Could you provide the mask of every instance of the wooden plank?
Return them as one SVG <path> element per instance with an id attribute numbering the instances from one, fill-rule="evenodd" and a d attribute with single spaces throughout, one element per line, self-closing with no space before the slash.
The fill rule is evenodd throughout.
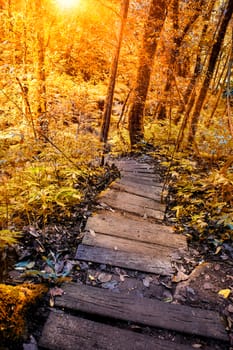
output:
<path id="1" fill-rule="evenodd" d="M 165 209 L 165 205 L 150 199 L 141 197 L 136 195 L 111 189 L 107 189 L 107 190 L 102 192 L 99 198 L 101 201 L 113 208 L 125 211 L 136 214 L 140 216 L 144 216 L 154 218 L 158 220 L 163 220 L 164 216 Z"/>
<path id="2" fill-rule="evenodd" d="M 187 346 L 168 341 L 156 339 L 147 335 L 141 334 L 96 322 L 63 313 L 50 312 L 49 316 L 46 322 L 39 344 L 40 347 L 53 350 L 73 350 L 77 349 L 84 350 L 98 349 L 103 350 L 121 350 L 125 349 L 130 350 L 188 350 L 194 349 L 189 346 Z"/>
<path id="3" fill-rule="evenodd" d="M 106 235 L 100 233 L 96 233 L 94 237 L 90 232 L 86 232 L 84 237 L 82 241 L 83 244 L 88 245 L 106 248 L 126 252 L 143 254 L 151 257 L 155 256 L 165 260 L 165 259 L 169 261 L 171 256 L 175 249 L 165 246 L 159 245 L 137 241 L 136 242 L 130 239 L 128 239 Z"/>
<path id="4" fill-rule="evenodd" d="M 128 217 L 117 212 L 113 212 L 103 213 L 100 212 L 95 215 L 91 217 L 89 217 L 86 225 L 85 230 L 92 230 L 95 232 L 125 238 L 131 239 L 137 241 L 146 242 L 173 248 L 187 248 L 186 238 L 182 235 L 173 233 L 173 229 L 172 227 L 148 222 L 147 220 L 139 218 L 136 220 Z"/>
<path id="5" fill-rule="evenodd" d="M 180 332 L 195 335 L 221 340 L 228 341 L 229 339 L 219 315 L 217 312 L 181 305 L 165 303 L 160 301 L 147 298 L 139 298 L 109 291 L 104 289 L 71 283 L 64 285 L 65 294 L 55 300 L 55 305 L 57 306 L 112 318 L 128 321 L 132 321 L 141 324 Z"/>
<path id="6" fill-rule="evenodd" d="M 124 179 L 126 181 L 132 182 L 132 183 L 148 185 L 152 186 L 157 183 L 159 182 L 159 177 L 154 177 L 138 176 L 132 173 L 123 174 L 122 175 L 121 179 Z"/>
<path id="7" fill-rule="evenodd" d="M 138 162 L 134 160 L 130 160 L 124 161 L 126 160 L 122 160 L 113 162 L 119 169 L 125 169 L 129 168 L 140 169 L 154 169 L 154 165 L 146 163 L 140 162 Z"/>
<path id="8" fill-rule="evenodd" d="M 97 263 L 110 265 L 130 269 L 153 273 L 163 275 L 172 275 L 174 272 L 171 265 L 170 260 L 163 258 L 164 257 L 147 256 L 143 254 L 131 252 L 131 253 L 123 251 L 116 250 L 100 247 L 95 247 L 87 245 L 80 244 L 77 250 L 76 254 L 75 259 L 93 262 Z"/>
<path id="9" fill-rule="evenodd" d="M 133 166 L 131 167 L 126 167 L 121 169 L 120 172 L 123 173 L 127 173 L 140 174 L 144 176 L 149 176 L 153 175 L 151 174 L 156 175 L 154 169 L 155 168 L 136 168 Z"/>
<path id="10" fill-rule="evenodd" d="M 161 201 L 161 187 L 157 187 L 151 188 L 151 186 L 144 186 L 144 188 L 138 185 L 134 186 L 132 183 L 127 185 L 118 180 L 119 181 L 115 181 L 108 187 L 111 188 L 121 191 L 137 195 L 145 198 L 149 198 L 154 200 L 157 201 Z"/>
<path id="11" fill-rule="evenodd" d="M 160 193 L 162 190 L 163 184 L 162 186 L 161 182 L 153 182 L 153 184 L 145 183 L 140 184 L 135 182 L 130 181 L 126 178 L 122 177 L 122 178 L 116 180 L 115 182 L 127 186 L 140 188 L 141 190 L 145 189 L 145 191 L 156 192 Z"/>

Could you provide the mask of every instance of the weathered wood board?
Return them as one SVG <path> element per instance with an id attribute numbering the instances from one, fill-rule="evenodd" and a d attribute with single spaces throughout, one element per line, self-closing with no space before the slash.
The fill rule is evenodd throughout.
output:
<path id="1" fill-rule="evenodd" d="M 51 312 L 44 328 L 39 346 L 46 349 L 57 350 L 111 350 L 158 350 L 189 350 L 193 349 L 192 347 L 174 343 L 169 341 L 156 339 L 147 335 L 141 334 L 96 322 L 63 313 Z"/>
<path id="2" fill-rule="evenodd" d="M 130 168 L 130 167 L 136 169 L 154 169 L 154 166 L 151 164 L 150 164 L 143 162 L 139 162 L 136 160 L 129 159 L 127 160 L 116 160 L 112 162 L 120 169 L 118 170 L 122 170 Z"/>
<path id="3" fill-rule="evenodd" d="M 126 173 L 122 174 L 121 180 L 126 181 L 137 184 L 148 185 L 152 186 L 159 183 L 161 184 L 159 181 L 159 177 L 154 177 L 139 176 L 133 173 Z"/>
<path id="4" fill-rule="evenodd" d="M 133 166 L 129 166 L 131 167 L 122 168 L 121 173 L 131 173 L 135 174 L 139 176 L 139 175 L 146 176 L 151 176 L 155 175 L 156 177 L 155 172 L 153 168 L 136 168 Z"/>
<path id="5" fill-rule="evenodd" d="M 64 285 L 65 294 L 55 300 L 55 305 L 57 306 L 79 311 L 111 318 L 134 322 L 159 328 L 167 329 L 184 333 L 222 340 L 227 342 L 229 339 L 219 315 L 217 312 L 190 307 L 181 305 L 165 303 L 160 301 L 147 298 L 140 298 L 124 295 L 99 288 L 72 283 Z"/>
<path id="6" fill-rule="evenodd" d="M 173 248 L 187 248 L 187 244 L 185 236 L 173 233 L 173 227 L 148 222 L 148 220 L 142 219 L 138 217 L 133 219 L 122 214 L 117 212 L 110 212 L 106 213 L 99 212 L 91 217 L 89 217 L 85 228 L 88 231 L 93 230 L 94 232 L 119 237 L 130 239 L 137 241 L 145 242 L 161 246 Z"/>
<path id="7" fill-rule="evenodd" d="M 126 177 L 122 177 L 118 179 L 113 183 L 118 183 L 122 185 L 128 186 L 136 188 L 140 188 L 142 190 L 159 193 L 162 191 L 163 185 L 162 186 L 161 182 L 153 182 L 152 184 L 147 182 L 145 183 L 139 184 L 139 183 L 128 180 Z"/>
<path id="8" fill-rule="evenodd" d="M 145 198 L 149 198 L 159 202 L 161 201 L 161 187 L 155 187 L 147 186 L 143 188 L 141 186 L 127 185 L 126 185 L 120 181 L 115 181 L 108 187 L 111 188 L 112 188 L 121 192 L 125 192 L 137 195 Z"/>
<path id="9" fill-rule="evenodd" d="M 144 198 L 133 194 L 124 192 L 120 192 L 112 189 L 108 189 L 99 196 L 99 200 L 111 207 L 122 211 L 126 211 L 143 217 L 150 217 L 159 220 L 163 220 L 164 216 L 165 209 L 165 205 L 155 201 L 148 198 Z"/>
<path id="10" fill-rule="evenodd" d="M 138 241 L 134 242 L 133 240 L 117 237 L 109 235 L 105 235 L 100 233 L 95 234 L 88 232 L 87 231 L 82 241 L 83 244 L 88 245 L 100 247 L 107 248 L 114 250 L 123 251 L 131 253 L 135 253 L 144 254 L 151 257 L 158 257 L 162 260 L 170 260 L 170 257 L 174 251 L 174 249 L 161 245 L 159 246 L 155 244 L 144 242 Z"/>
<path id="11" fill-rule="evenodd" d="M 77 250 L 76 254 L 75 259 L 93 262 L 97 263 L 110 265 L 130 269 L 157 274 L 164 275 L 172 275 L 174 272 L 171 265 L 170 259 L 165 259 L 164 257 L 148 256 L 139 253 L 122 251 L 106 248 L 81 244 L 80 244 Z"/>

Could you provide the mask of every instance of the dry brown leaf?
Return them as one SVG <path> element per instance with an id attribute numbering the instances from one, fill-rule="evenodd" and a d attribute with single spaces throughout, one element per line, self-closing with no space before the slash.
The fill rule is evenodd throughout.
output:
<path id="1" fill-rule="evenodd" d="M 146 276 L 143 280 L 143 285 L 148 288 L 149 288 L 150 284 L 153 280 L 153 278 L 149 276 Z"/>
<path id="2" fill-rule="evenodd" d="M 179 283 L 179 282 L 187 280 L 189 277 L 190 276 L 186 274 L 181 271 L 178 271 L 177 275 L 173 277 L 172 282 Z"/>
<path id="3" fill-rule="evenodd" d="M 64 294 L 64 290 L 60 288 L 56 287 L 52 288 L 49 290 L 50 297 L 51 296 L 53 297 L 58 296 L 62 296 Z"/>
<path id="4" fill-rule="evenodd" d="M 94 230 L 90 229 L 89 231 L 91 236 L 96 237 L 96 234 Z"/>
<path id="5" fill-rule="evenodd" d="M 100 273 L 97 278 L 99 282 L 100 281 L 101 283 L 105 283 L 111 281 L 112 277 L 112 276 L 111 274 L 103 273 L 105 272 L 101 273 Z"/>

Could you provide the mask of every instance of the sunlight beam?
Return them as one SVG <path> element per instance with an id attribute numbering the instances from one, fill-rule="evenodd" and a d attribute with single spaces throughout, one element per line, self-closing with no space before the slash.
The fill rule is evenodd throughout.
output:
<path id="1" fill-rule="evenodd" d="M 56 0 L 57 3 L 60 8 L 65 9 L 70 9 L 74 8 L 78 6 L 80 2 L 80 0 Z"/>

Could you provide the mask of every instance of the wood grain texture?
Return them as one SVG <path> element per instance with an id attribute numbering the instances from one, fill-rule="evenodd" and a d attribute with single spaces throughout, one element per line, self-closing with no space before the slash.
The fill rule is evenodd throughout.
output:
<path id="1" fill-rule="evenodd" d="M 159 183 L 161 184 L 159 181 L 159 177 L 151 176 L 146 176 L 140 175 L 140 176 L 136 174 L 132 173 L 122 173 L 121 180 L 130 182 L 136 184 L 148 185 L 152 186 Z"/>
<path id="2" fill-rule="evenodd" d="M 87 231 L 82 241 L 83 244 L 88 245 L 101 247 L 108 248 L 114 250 L 123 251 L 131 253 L 135 253 L 144 254 L 151 257 L 155 256 L 164 259 L 169 259 L 174 249 L 161 245 L 159 246 L 155 244 L 137 241 L 135 242 L 129 239 L 111 236 L 98 233 L 94 235 Z"/>
<path id="3" fill-rule="evenodd" d="M 124 295 L 99 288 L 72 283 L 64 285 L 65 294 L 57 299 L 55 303 L 57 306 L 112 318 L 128 321 L 132 321 L 141 324 L 200 336 L 227 341 L 229 340 L 228 336 L 217 312 L 190 307 L 181 305 L 165 303 L 160 301 L 146 298 L 140 298 Z"/>
<path id="4" fill-rule="evenodd" d="M 121 192 L 125 192 L 137 195 L 145 198 L 149 198 L 159 202 L 161 201 L 161 194 L 162 190 L 161 187 L 157 187 L 145 186 L 144 187 L 136 185 L 130 184 L 125 184 L 120 181 L 122 180 L 119 180 L 114 182 L 108 187 L 117 190 Z"/>
<path id="5" fill-rule="evenodd" d="M 132 213 L 137 214 L 135 215 L 150 217 L 159 220 L 163 220 L 164 216 L 165 209 L 165 205 L 148 198 L 144 198 L 133 194 L 124 192 L 120 192 L 116 190 L 110 189 L 105 190 L 107 191 L 102 192 L 100 196 L 98 197 L 100 201 L 104 203 L 113 208 Z"/>
<path id="6" fill-rule="evenodd" d="M 148 256 L 142 253 L 128 252 L 95 246 L 95 247 L 87 245 L 80 244 L 77 250 L 76 254 L 75 259 L 93 262 L 97 263 L 110 265 L 130 269 L 153 273 L 163 275 L 172 275 L 174 272 L 171 265 L 170 259 L 165 259 L 164 257 Z"/>
<path id="7" fill-rule="evenodd" d="M 175 248 L 187 248 L 187 244 L 186 239 L 184 236 L 174 233 L 172 227 L 148 222 L 147 220 L 139 218 L 133 219 L 122 214 L 117 212 L 110 212 L 106 213 L 99 212 L 88 219 L 85 229 L 86 231 L 93 230 L 94 232 L 119 237 L 130 239 L 137 241 L 145 242 L 161 246 Z"/>
<path id="8" fill-rule="evenodd" d="M 96 322 L 63 313 L 59 313 L 51 312 L 47 321 L 40 341 L 39 346 L 46 349 L 57 350 L 111 350 L 158 350 L 189 350 L 194 349 L 189 346 L 178 344 L 168 341 L 156 339 L 147 335 L 141 334 Z"/>

